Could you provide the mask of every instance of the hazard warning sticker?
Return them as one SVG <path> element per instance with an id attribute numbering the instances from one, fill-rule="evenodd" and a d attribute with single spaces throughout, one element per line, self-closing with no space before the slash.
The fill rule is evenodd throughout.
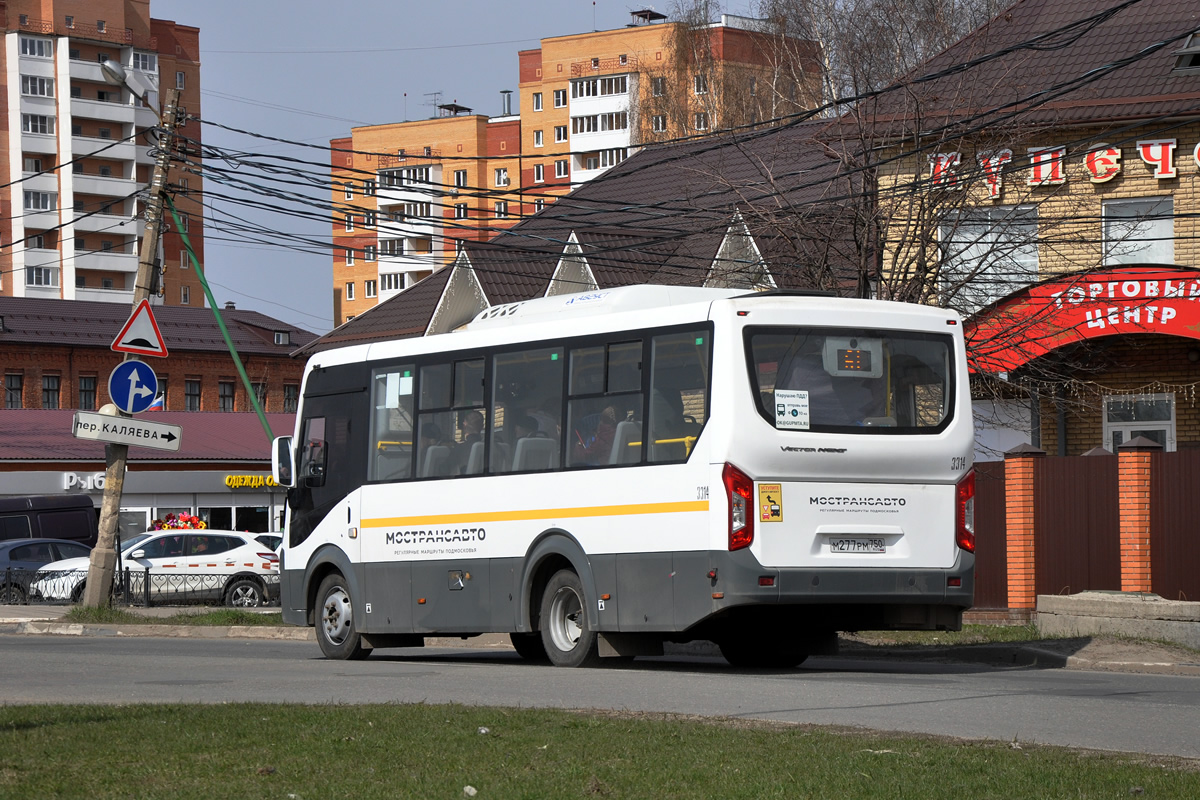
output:
<path id="1" fill-rule="evenodd" d="M 762 522 L 783 522 L 783 516 L 781 484 L 769 484 L 763 483 L 758 485 L 759 509 L 759 517 Z"/>

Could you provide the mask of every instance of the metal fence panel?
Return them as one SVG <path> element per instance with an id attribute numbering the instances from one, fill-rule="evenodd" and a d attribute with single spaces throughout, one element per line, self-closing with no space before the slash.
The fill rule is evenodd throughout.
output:
<path id="1" fill-rule="evenodd" d="M 1008 599 L 1005 476 L 1005 462 L 979 462 L 975 463 L 976 485 L 975 508 L 976 533 L 975 586 L 974 607 L 980 609 L 992 609 L 1007 608 Z"/>
<path id="2" fill-rule="evenodd" d="M 1120 555 L 1118 459 L 1114 456 L 1094 456 L 1050 457 L 1039 459 L 1034 482 L 1034 507 L 1036 566 L 1035 586 L 1037 594 L 1071 594 L 1091 590 L 1120 590 Z"/>
<path id="3" fill-rule="evenodd" d="M 1170 451 L 1151 454 L 1150 520 L 1151 580 L 1152 591 L 1168 600 L 1200 600 L 1200 450 Z"/>

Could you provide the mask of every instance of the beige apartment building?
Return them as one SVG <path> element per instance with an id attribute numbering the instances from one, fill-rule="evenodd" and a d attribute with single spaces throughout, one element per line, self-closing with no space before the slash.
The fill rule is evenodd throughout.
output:
<path id="1" fill-rule="evenodd" d="M 11 0 L 0 4 L 0 20 L 4 27 L 0 68 L 5 89 L 0 102 L 0 184 L 8 188 L 0 194 L 0 296 L 131 303 L 144 224 L 140 194 L 148 186 L 154 162 L 156 112 L 169 85 L 181 90 L 181 107 L 198 118 L 200 111 L 199 29 L 152 17 L 150 0 Z M 160 245 L 163 270 L 158 303 L 204 306 L 201 286 L 185 257 L 179 231 L 168 225 Z M 203 220 L 200 211 L 201 177 L 173 171 L 169 177 L 191 241 L 203 264 Z M 134 90 L 106 82 L 100 64 L 104 59 L 121 63 Z M 182 136 L 200 140 L 200 123 L 192 120 L 178 129 Z"/>
<path id="2" fill-rule="evenodd" d="M 334 322 L 339 325 L 452 263 L 465 242 L 485 241 L 625 160 L 638 146 L 712 134 L 724 128 L 765 123 L 818 104 L 819 86 L 812 43 L 784 42 L 760 30 L 760 21 L 726 15 L 707 26 L 684 26 L 652 10 L 633 11 L 629 27 L 543 39 L 540 48 L 518 52 L 519 75 L 516 110 L 509 91 L 502 94 L 498 115 L 488 116 L 455 104 L 440 105 L 435 118 L 353 128 L 350 136 L 332 140 L 333 276 Z"/>

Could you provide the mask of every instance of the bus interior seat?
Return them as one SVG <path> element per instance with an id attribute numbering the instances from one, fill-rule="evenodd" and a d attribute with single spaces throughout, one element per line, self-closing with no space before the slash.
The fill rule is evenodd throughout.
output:
<path id="1" fill-rule="evenodd" d="M 472 443 L 469 453 L 466 466 L 465 474 L 478 474 L 483 472 L 484 458 L 484 443 L 481 441 Z"/>
<path id="2" fill-rule="evenodd" d="M 513 472 L 552 469 L 558 467 L 558 448 L 556 442 L 552 439 L 540 437 L 525 437 L 517 441 L 513 459 Z"/>
<path id="3" fill-rule="evenodd" d="M 442 477 L 450 474 L 450 463 L 451 447 L 444 445 L 435 445 L 429 447 L 426 451 L 420 477 Z"/>
<path id="4" fill-rule="evenodd" d="M 624 420 L 618 423 L 615 431 L 612 449 L 608 464 L 625 464 L 638 462 L 640 458 L 641 423 L 636 421 Z"/>
<path id="5" fill-rule="evenodd" d="M 492 445 L 491 468 L 492 473 L 509 471 L 511 462 L 511 448 L 509 444 L 504 442 L 493 441 Z"/>
<path id="6" fill-rule="evenodd" d="M 688 454 L 687 445 L 682 437 L 669 441 L 652 441 L 650 448 L 650 462 L 656 462 L 684 460 Z"/>

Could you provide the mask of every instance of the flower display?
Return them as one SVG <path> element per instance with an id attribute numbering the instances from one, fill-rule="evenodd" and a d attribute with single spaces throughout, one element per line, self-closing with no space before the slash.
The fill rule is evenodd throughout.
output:
<path id="1" fill-rule="evenodd" d="M 150 530 L 180 529 L 203 529 L 207 528 L 207 524 L 197 516 L 191 515 L 184 513 L 179 514 L 169 513 L 162 519 L 157 519 L 152 521 Z"/>

